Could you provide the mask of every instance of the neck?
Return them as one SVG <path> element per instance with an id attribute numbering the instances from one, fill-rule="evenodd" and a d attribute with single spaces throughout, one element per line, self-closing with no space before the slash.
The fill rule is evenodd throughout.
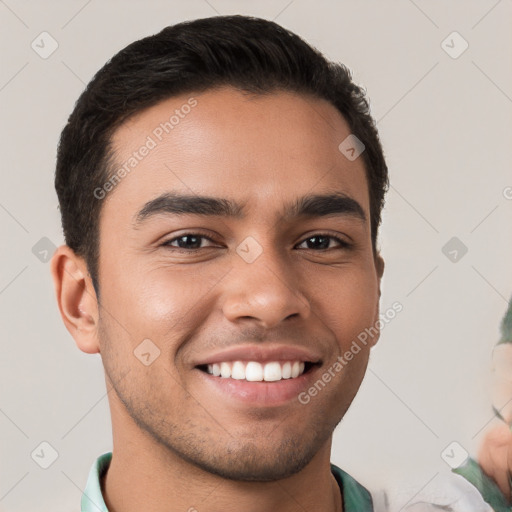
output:
<path id="1" fill-rule="evenodd" d="M 242 482 L 229 480 L 203 470 L 185 460 L 159 443 L 133 423 L 117 420 L 113 413 L 113 455 L 111 463 L 102 483 L 103 496 L 109 512 L 139 512 L 146 509 L 155 512 L 199 512 L 215 510 L 234 512 L 239 510 L 293 512 L 308 510 L 320 510 L 324 512 L 342 512 L 342 501 L 339 487 L 330 469 L 331 438 L 301 471 L 287 478 L 269 482 Z"/>

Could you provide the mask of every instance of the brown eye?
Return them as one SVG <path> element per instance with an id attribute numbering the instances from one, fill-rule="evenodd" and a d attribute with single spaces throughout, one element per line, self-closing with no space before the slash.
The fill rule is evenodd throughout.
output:
<path id="1" fill-rule="evenodd" d="M 202 243 L 203 240 L 207 240 L 213 242 L 210 238 L 198 233 L 186 233 L 179 236 L 166 241 L 162 245 L 162 246 L 173 249 L 180 249 L 194 251 L 203 248 Z M 176 242 L 176 245 L 173 244 Z"/>
<path id="2" fill-rule="evenodd" d="M 307 243 L 307 249 L 327 250 L 331 248 L 335 249 L 338 248 L 349 248 L 350 244 L 339 238 L 328 234 L 316 234 L 309 237 L 303 241 L 300 245 Z M 331 241 L 335 241 L 338 245 L 338 247 L 330 247 Z"/>

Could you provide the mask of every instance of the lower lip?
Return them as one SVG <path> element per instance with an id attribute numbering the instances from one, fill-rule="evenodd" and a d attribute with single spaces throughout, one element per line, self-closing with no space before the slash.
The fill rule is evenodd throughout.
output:
<path id="1" fill-rule="evenodd" d="M 307 372 L 296 378 L 284 379 L 278 381 L 270 382 L 261 381 L 253 382 L 229 378 L 217 377 L 198 369 L 200 376 L 213 391 L 214 393 L 222 395 L 223 398 L 228 397 L 253 406 L 262 406 L 267 407 L 283 405 L 293 400 L 298 401 L 298 397 L 300 393 L 305 391 L 309 386 L 320 366 L 315 365 Z"/>

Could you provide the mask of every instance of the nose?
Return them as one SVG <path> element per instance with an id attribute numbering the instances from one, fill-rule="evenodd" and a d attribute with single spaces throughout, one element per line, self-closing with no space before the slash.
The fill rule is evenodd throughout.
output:
<path id="1" fill-rule="evenodd" d="M 232 322 L 237 322 L 243 319 L 251 319 L 256 321 L 263 327 L 270 329 L 286 319 L 294 317 L 304 319 L 308 318 L 311 312 L 311 305 L 299 287 L 300 279 L 282 256 L 269 249 L 264 249 L 261 255 L 252 264 L 245 261 L 237 255 L 234 256 L 234 268 L 230 271 L 224 284 L 224 300 L 222 308 L 225 317 Z"/>

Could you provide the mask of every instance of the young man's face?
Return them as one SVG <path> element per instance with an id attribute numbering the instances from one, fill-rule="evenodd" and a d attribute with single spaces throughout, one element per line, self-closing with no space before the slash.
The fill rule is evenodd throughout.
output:
<path id="1" fill-rule="evenodd" d="M 372 252 L 368 187 L 362 157 L 350 162 L 337 147 L 351 132 L 335 107 L 324 101 L 283 92 L 251 97 L 228 88 L 171 98 L 135 116 L 116 131 L 113 140 L 118 168 L 145 144 L 151 149 L 104 199 L 100 221 L 99 281 L 101 300 L 97 336 L 109 386 L 114 432 L 129 432 L 134 443 L 154 447 L 155 453 L 172 453 L 210 472 L 235 480 L 271 480 L 288 476 L 304 467 L 321 450 L 330 444 L 331 434 L 357 393 L 367 365 L 370 346 L 359 343 L 360 351 L 340 369 L 335 364 L 364 329 L 375 325 L 378 318 L 379 287 L 383 264 Z M 149 201 L 168 194 L 214 197 L 240 205 L 239 215 L 216 214 L 172 213 L 172 199 L 147 206 Z M 355 208 L 331 207 L 329 216 L 318 211 L 297 216 L 289 207 L 307 195 L 339 194 L 359 203 L 365 218 Z M 272 381 L 247 381 L 266 371 L 269 380 L 288 373 L 294 362 L 307 362 L 303 376 Z M 208 364 L 223 363 L 223 374 L 237 361 L 236 378 L 208 374 Z M 161 126 L 179 109 L 179 120 L 167 134 Z M 317 383 L 316 393 L 307 391 L 326 374 L 323 387 Z"/>

